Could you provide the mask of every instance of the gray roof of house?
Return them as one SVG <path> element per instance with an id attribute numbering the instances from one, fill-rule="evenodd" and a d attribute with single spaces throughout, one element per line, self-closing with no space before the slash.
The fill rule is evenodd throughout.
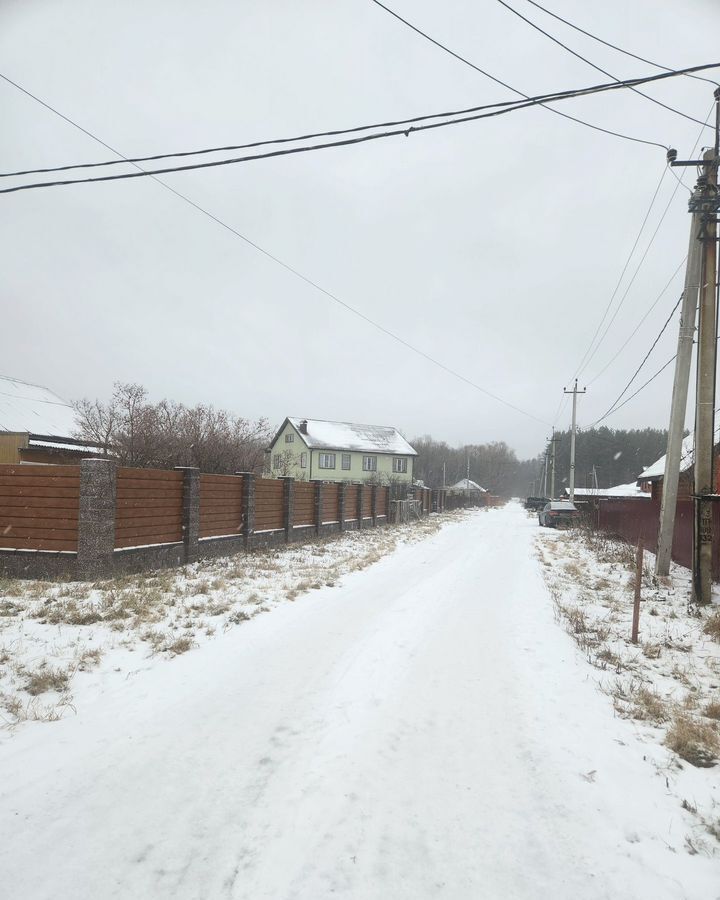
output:
<path id="1" fill-rule="evenodd" d="M 75 411 L 71 405 L 47 388 L 0 375 L 0 431 L 26 433 L 48 436 L 68 438 L 73 437 L 79 427 Z"/>
<path id="2" fill-rule="evenodd" d="M 309 448 L 356 451 L 416 456 L 416 452 L 395 427 L 319 420 L 296 417 L 288 417 L 288 421 L 293 425 Z M 307 422 L 307 433 L 303 434 L 300 428 L 302 422 Z"/>

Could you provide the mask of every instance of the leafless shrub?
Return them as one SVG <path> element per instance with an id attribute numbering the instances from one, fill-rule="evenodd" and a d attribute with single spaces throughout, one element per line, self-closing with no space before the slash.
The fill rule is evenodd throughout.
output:
<path id="1" fill-rule="evenodd" d="M 253 617 L 244 610 L 237 610 L 228 617 L 227 622 L 233 624 L 240 624 L 241 622 L 250 620 Z"/>
<path id="2" fill-rule="evenodd" d="M 665 741 L 666 745 L 679 756 L 694 766 L 706 768 L 714 765 L 720 754 L 720 740 L 715 727 L 692 718 L 685 714 L 678 714 L 668 730 Z"/>
<path id="3" fill-rule="evenodd" d="M 716 611 L 708 617 L 703 627 L 704 633 L 710 636 L 713 640 L 720 641 L 720 611 Z"/>
<path id="4" fill-rule="evenodd" d="M 616 712 L 622 717 L 645 721 L 658 725 L 669 720 L 671 712 L 671 705 L 655 691 L 637 681 L 625 682 L 618 680 L 610 690 Z"/>
<path id="5" fill-rule="evenodd" d="M 644 643 L 642 646 L 642 651 L 644 656 L 650 659 L 656 659 L 660 657 L 662 650 L 662 646 L 657 643 Z"/>
<path id="6" fill-rule="evenodd" d="M 720 701 L 710 701 L 703 709 L 703 715 L 708 718 L 718 721 L 720 721 Z"/>
<path id="7" fill-rule="evenodd" d="M 179 655 L 188 651 L 196 645 L 191 636 L 183 636 L 174 639 L 161 648 L 173 656 Z"/>

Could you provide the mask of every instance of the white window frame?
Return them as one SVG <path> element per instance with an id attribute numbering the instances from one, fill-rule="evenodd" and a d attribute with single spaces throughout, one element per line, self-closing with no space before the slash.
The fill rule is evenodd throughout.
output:
<path id="1" fill-rule="evenodd" d="M 300 467 L 303 468 L 307 468 L 307 452 L 302 452 L 300 455 Z"/>
<path id="2" fill-rule="evenodd" d="M 343 453 L 341 456 L 341 469 L 344 471 L 350 471 L 352 466 L 352 455 L 349 453 Z"/>
<path id="3" fill-rule="evenodd" d="M 336 469 L 336 453 L 319 453 L 318 463 L 320 469 Z"/>
<path id="4" fill-rule="evenodd" d="M 292 433 L 286 433 L 285 436 L 285 443 L 293 443 L 294 441 L 294 434 Z"/>
<path id="5" fill-rule="evenodd" d="M 368 472 L 377 472 L 377 456 L 368 455 L 364 455 L 362 465 L 363 471 Z"/>
<path id="6" fill-rule="evenodd" d="M 393 457 L 393 474 L 407 474 L 408 468 L 408 461 L 406 457 Z"/>

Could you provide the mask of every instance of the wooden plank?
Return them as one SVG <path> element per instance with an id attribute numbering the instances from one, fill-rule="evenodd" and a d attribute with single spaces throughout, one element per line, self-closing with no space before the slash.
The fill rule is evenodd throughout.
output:
<path id="1" fill-rule="evenodd" d="M 157 490 L 162 491 L 171 491 L 183 493 L 183 483 L 177 481 L 133 479 L 127 478 L 121 481 L 117 480 L 117 490 L 139 489 L 146 492 L 151 493 Z"/>
<path id="2" fill-rule="evenodd" d="M 20 475 L 24 477 L 28 477 L 39 476 L 43 477 L 64 476 L 74 476 L 79 479 L 80 467 L 77 465 L 38 465 L 28 464 L 18 465 L 2 464 L 0 467 L 0 477 Z"/>
<path id="3" fill-rule="evenodd" d="M 79 489 L 80 482 L 78 477 L 44 477 L 2 476 L 0 479 L 0 489 L 14 488 L 19 487 L 46 487 L 51 488 L 60 487 L 71 488 L 76 487 Z"/>
<path id="4" fill-rule="evenodd" d="M 122 549 L 128 547 L 164 544 L 170 544 L 181 543 L 181 539 L 174 534 L 167 535 L 157 535 L 152 537 L 136 536 L 130 536 L 116 537 L 115 544 L 115 549 Z"/>
<path id="5" fill-rule="evenodd" d="M 50 539 L 62 539 L 69 540 L 77 538 L 77 527 L 61 528 L 53 526 L 49 527 L 42 527 L 12 526 L 11 531 L 4 533 L 8 526 L 0 526 L 0 539 L 4 536 L 12 536 L 16 538 L 25 538 L 42 539 L 46 537 Z"/>
<path id="6" fill-rule="evenodd" d="M 0 494 L 0 509 L 13 507 L 42 508 L 50 508 L 79 509 L 79 495 L 73 498 L 52 498 L 38 497 L 16 496 L 8 497 Z"/>
<path id="7" fill-rule="evenodd" d="M 60 551 L 77 551 L 77 540 L 24 539 L 26 538 L 19 539 L 14 537 L 2 536 L 0 539 L 0 549 L 16 549 Z"/>
<path id="8" fill-rule="evenodd" d="M 117 509 L 142 509 L 148 507 L 148 500 L 144 497 L 139 498 L 118 498 L 117 505 Z M 152 507 L 157 509 L 164 508 L 169 508 L 176 509 L 182 506 L 181 502 L 179 503 L 177 497 L 172 497 L 168 498 L 156 498 L 152 499 Z"/>
<path id="9" fill-rule="evenodd" d="M 151 491 L 143 489 L 122 488 L 118 486 L 117 491 L 117 497 L 120 499 L 145 499 L 149 501 L 153 500 L 172 499 L 182 502 L 182 490 L 163 490 L 155 488 Z"/>
<path id="10" fill-rule="evenodd" d="M 244 480 L 242 476 L 238 476 L 215 474 L 200 474 L 200 481 L 201 487 L 208 485 L 219 484 L 238 485 L 242 486 Z"/>
<path id="11" fill-rule="evenodd" d="M 123 521 L 135 518 L 156 517 L 161 516 L 175 518 L 181 521 L 182 515 L 182 508 L 174 504 L 172 507 L 158 507 L 154 506 L 135 508 L 124 508 L 116 510 L 116 521 Z"/>
<path id="12" fill-rule="evenodd" d="M 79 496 L 79 483 L 73 487 L 50 485 L 41 487 L 35 486 L 15 486 L 11 487 L 7 486 L 0 488 L 0 504 L 5 497 L 46 497 L 51 499 L 56 498 L 66 497 L 70 498 Z"/>
<path id="13" fill-rule="evenodd" d="M 41 529 L 50 529 L 54 528 L 73 529 L 77 532 L 78 524 L 78 517 L 68 518 L 45 516 L 30 517 L 26 516 L 7 516 L 0 514 L 0 534 L 5 533 L 8 527 L 16 527 L 14 526 Z"/>
<path id="14" fill-rule="evenodd" d="M 123 539 L 129 537 L 142 537 L 144 540 L 140 543 L 149 543 L 164 542 L 167 540 L 180 540 L 182 536 L 181 528 L 174 527 L 143 526 L 139 527 L 124 527 L 116 530 L 116 539 Z"/>
<path id="15" fill-rule="evenodd" d="M 137 527 L 158 527 L 165 531 L 168 528 L 182 528 L 182 515 L 175 515 L 173 516 L 151 516 L 126 518 L 121 520 L 116 520 L 116 531 Z"/>
<path id="16" fill-rule="evenodd" d="M 184 480 L 184 475 L 182 471 L 162 469 L 119 467 L 117 471 L 117 476 L 118 482 L 126 479 L 137 480 L 154 480 L 175 481 L 182 484 Z"/>

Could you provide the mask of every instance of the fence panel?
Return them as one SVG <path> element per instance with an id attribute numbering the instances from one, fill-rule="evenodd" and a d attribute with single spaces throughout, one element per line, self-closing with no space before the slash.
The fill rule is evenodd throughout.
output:
<path id="1" fill-rule="evenodd" d="M 261 479 L 256 480 L 255 489 L 255 532 L 284 529 L 284 482 L 279 479 Z"/>
<path id="2" fill-rule="evenodd" d="M 339 485 L 336 483 L 324 483 L 322 489 L 322 523 L 334 523 L 339 521 L 338 511 L 339 499 Z"/>
<path id="3" fill-rule="evenodd" d="M 0 465 L 0 548 L 6 549 L 77 551 L 80 472 L 79 466 L 26 465 Z"/>
<path id="4" fill-rule="evenodd" d="M 183 472 L 179 471 L 120 467 L 117 471 L 117 502 L 115 522 L 115 548 L 178 542 L 182 540 Z"/>
<path id="5" fill-rule="evenodd" d="M 200 474 L 200 538 L 215 536 L 236 535 L 242 532 L 243 522 L 243 476 Z"/>
<path id="6" fill-rule="evenodd" d="M 379 487 L 377 492 L 376 509 L 377 516 L 387 516 L 388 506 L 389 487 Z"/>
<path id="7" fill-rule="evenodd" d="M 314 484 L 299 481 L 294 484 L 294 493 L 293 526 L 306 526 L 315 524 L 315 496 L 316 490 Z"/>
<path id="8" fill-rule="evenodd" d="M 358 517 L 358 494 L 359 490 L 358 485 L 352 484 L 347 484 L 345 494 L 344 520 L 347 521 L 356 520 Z"/>
<path id="9" fill-rule="evenodd" d="M 372 492 L 373 488 L 368 484 L 364 489 L 362 503 L 362 518 L 372 518 Z"/>

